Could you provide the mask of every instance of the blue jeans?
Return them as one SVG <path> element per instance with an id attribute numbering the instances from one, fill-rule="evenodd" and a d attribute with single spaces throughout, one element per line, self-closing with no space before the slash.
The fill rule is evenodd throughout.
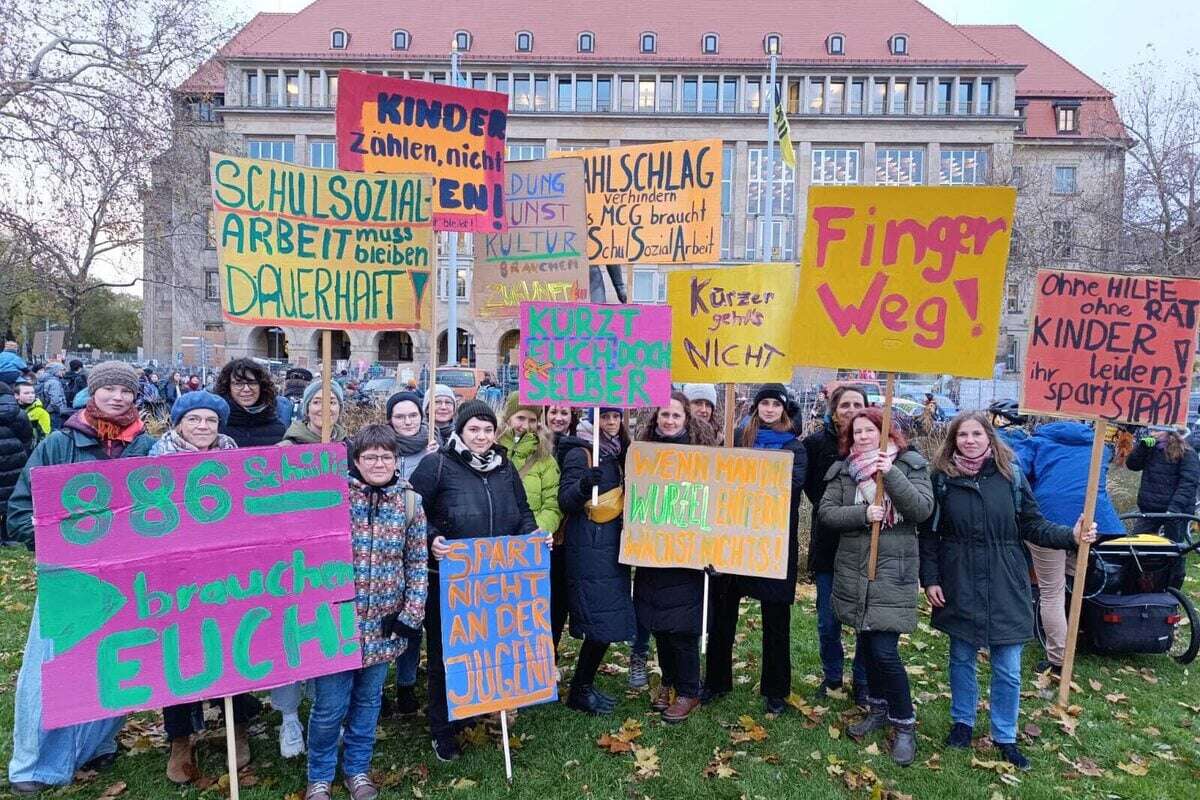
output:
<path id="1" fill-rule="evenodd" d="M 52 785 L 66 785 L 72 782 L 76 771 L 85 763 L 97 757 L 116 752 L 116 736 L 123 726 L 126 717 L 121 716 L 48 730 L 42 729 L 42 666 L 53 657 L 53 642 L 40 636 L 39 610 L 35 601 L 30 629 L 16 686 L 14 700 L 13 752 L 9 765 L 9 782 L 36 782 Z"/>
<path id="2" fill-rule="evenodd" d="M 816 602 L 818 620 L 819 654 L 826 682 L 837 685 L 843 683 L 845 655 L 841 637 L 841 625 L 833 611 L 832 600 L 834 572 L 816 572 L 814 576 L 817 591 Z M 855 654 L 852 667 L 853 683 L 858 686 L 865 686 L 867 682 L 867 672 L 864 659 L 864 644 L 860 635 L 856 641 Z"/>
<path id="3" fill-rule="evenodd" d="M 397 689 L 411 689 L 415 687 L 417 670 L 419 662 L 422 633 L 419 629 L 415 635 L 407 638 L 407 645 L 405 650 L 395 661 L 396 672 L 395 683 Z"/>
<path id="4" fill-rule="evenodd" d="M 269 691 L 269 695 L 272 707 L 284 714 L 297 714 L 305 691 L 305 683 L 301 681 L 274 688 Z"/>
<path id="5" fill-rule="evenodd" d="M 1016 743 L 1019 710 L 1021 661 L 1023 644 L 989 646 L 992 676 L 990 687 L 990 733 L 992 740 L 998 744 Z M 976 648 L 974 644 L 963 639 L 951 637 L 949 671 L 951 694 L 951 721 L 974 727 L 979 693 L 976 668 Z"/>
<path id="6" fill-rule="evenodd" d="M 336 773 L 338 738 L 344 724 L 342 764 L 343 775 L 348 777 L 369 772 L 381 704 L 382 690 L 387 677 L 388 663 L 384 662 L 363 668 L 315 678 L 316 698 L 310 712 L 308 731 L 308 782 L 333 781 Z"/>

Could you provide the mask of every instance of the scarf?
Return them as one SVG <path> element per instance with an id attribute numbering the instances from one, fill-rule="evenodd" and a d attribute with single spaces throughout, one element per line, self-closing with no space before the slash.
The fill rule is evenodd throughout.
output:
<path id="1" fill-rule="evenodd" d="M 107 415 L 99 409 L 94 397 L 90 397 L 82 414 L 82 421 L 95 432 L 95 436 L 104 448 L 109 458 L 119 458 L 125 447 L 131 443 L 144 429 L 136 405 L 131 405 L 124 414 L 115 417 Z"/>
<path id="2" fill-rule="evenodd" d="M 655 440 L 662 443 L 681 444 L 691 444 L 689 433 L 686 428 L 678 434 L 671 436 L 664 434 L 656 424 L 654 430 Z"/>
<path id="3" fill-rule="evenodd" d="M 982 454 L 975 458 L 969 458 L 956 451 L 952 457 L 953 462 L 955 466 L 962 475 L 969 477 L 973 477 L 977 475 L 986 461 L 994 456 L 990 445 Z"/>
<path id="4" fill-rule="evenodd" d="M 853 447 L 847 461 L 847 465 L 850 476 L 856 483 L 855 502 L 870 505 L 875 505 L 877 488 L 875 478 L 877 471 L 877 462 L 880 452 L 878 447 L 863 451 Z M 881 504 L 884 510 L 883 526 L 893 527 L 903 520 L 885 491 Z M 890 442 L 886 455 L 893 464 L 898 453 L 897 448 Z"/>
<path id="5" fill-rule="evenodd" d="M 149 454 L 153 456 L 180 453 L 201 452 L 196 446 L 187 441 L 174 429 L 170 429 L 155 443 Z M 217 438 L 207 450 L 228 450 L 237 448 L 236 442 L 228 436 L 223 434 L 218 434 Z"/>
<path id="6" fill-rule="evenodd" d="M 613 458 L 619 456 L 621 449 L 621 441 L 619 437 L 608 435 L 601 430 L 599 433 L 600 438 L 599 443 L 599 450 L 602 459 L 606 458 Z M 586 442 L 589 446 L 592 444 L 594 431 L 589 430 L 585 433 L 580 434 L 579 438 Z"/>
<path id="7" fill-rule="evenodd" d="M 321 435 L 310 428 L 307 423 L 297 418 L 289 426 L 284 436 L 284 440 L 297 444 L 316 444 L 321 442 Z M 331 442 L 343 442 L 348 438 L 347 433 L 340 423 L 334 423 L 330 439 Z"/>
<path id="8" fill-rule="evenodd" d="M 434 423 L 436 438 L 442 445 L 449 441 L 450 437 L 454 435 L 454 423 L 452 419 L 451 421 L 443 424 Z"/>
<path id="9" fill-rule="evenodd" d="M 274 405 L 261 404 L 248 408 L 244 408 L 228 397 L 226 399 L 230 408 L 228 426 L 242 428 L 265 426 L 277 420 L 277 416 Z"/>
<path id="10" fill-rule="evenodd" d="M 777 431 L 766 428 L 760 427 L 756 434 L 754 447 L 758 449 L 766 449 L 777 450 L 782 449 L 784 445 L 797 437 L 790 431 Z"/>
<path id="11" fill-rule="evenodd" d="M 494 445 L 481 455 L 470 450 L 456 432 L 450 434 L 447 444 L 458 457 L 472 469 L 485 474 L 499 468 L 504 463 L 504 459 Z"/>
<path id="12" fill-rule="evenodd" d="M 399 450 L 399 455 L 403 457 L 415 455 L 424 451 L 429 443 L 428 429 L 426 425 L 421 425 L 418 431 L 415 435 L 408 436 L 396 434 Z"/>

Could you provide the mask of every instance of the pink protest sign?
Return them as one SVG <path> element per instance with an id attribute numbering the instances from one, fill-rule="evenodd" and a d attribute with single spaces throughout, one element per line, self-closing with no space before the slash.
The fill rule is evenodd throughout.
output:
<path id="1" fill-rule="evenodd" d="M 667 306 L 521 302 L 520 310 L 520 358 L 519 387 L 521 403 L 586 407 L 638 408 L 667 404 L 671 390 L 671 308 Z"/>
<path id="2" fill-rule="evenodd" d="M 338 444 L 237 450 L 91 462 L 34 469 L 32 476 L 38 567 L 38 612 L 42 638 L 52 641 L 54 656 L 43 666 L 43 725 L 51 728 L 189 701 L 267 688 L 360 666 L 343 445 Z"/>

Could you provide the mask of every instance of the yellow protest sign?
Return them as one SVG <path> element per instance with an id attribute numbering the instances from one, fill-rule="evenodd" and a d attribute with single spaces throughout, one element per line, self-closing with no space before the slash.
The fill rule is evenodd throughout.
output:
<path id="1" fill-rule="evenodd" d="M 864 187 L 822 186 L 810 188 L 800 287 L 797 304 L 794 343 L 797 364 L 984 377 L 993 375 L 1005 270 L 1008 257 L 1016 193 L 1012 187 Z"/>
<path id="2" fill-rule="evenodd" d="M 794 363 L 791 356 L 798 269 L 795 264 L 753 264 L 747 266 L 701 270 L 679 270 L 668 273 L 667 301 L 672 308 L 673 331 L 672 380 L 679 382 L 787 382 L 791 380 Z"/>
<path id="3" fill-rule="evenodd" d="M 431 313 L 431 292 L 427 290 L 434 263 L 431 215 L 431 177 L 399 174 L 377 175 L 307 168 L 276 161 L 249 159 L 211 153 L 212 191 L 223 316 L 230 322 L 259 325 L 286 325 L 341 329 L 418 329 Z"/>

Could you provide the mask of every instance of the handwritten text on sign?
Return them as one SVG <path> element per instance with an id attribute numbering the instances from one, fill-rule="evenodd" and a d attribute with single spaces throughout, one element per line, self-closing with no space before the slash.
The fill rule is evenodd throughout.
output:
<path id="1" fill-rule="evenodd" d="M 299 167 L 278 161 L 246 159 L 212 153 L 212 193 L 219 252 L 219 274 L 224 318 L 239 323 L 350 329 L 417 329 L 428 316 L 430 303 L 427 287 L 434 260 L 429 178 L 407 175 L 374 176 Z"/>
<path id="2" fill-rule="evenodd" d="M 47 728 L 280 685 L 362 666 L 356 622 L 343 445 L 310 445 L 101 461 L 37 468 L 32 473 L 38 567 L 38 603 L 42 636 L 53 641 L 54 656 L 43 668 L 43 721 Z"/>
<path id="3" fill-rule="evenodd" d="M 785 578 L 787 572 L 793 455 L 789 452 L 685 446 L 634 441 L 626 457 L 626 485 L 620 562 L 637 566 L 703 568 L 710 565 L 719 572 L 774 578 Z"/>
<path id="4" fill-rule="evenodd" d="M 664 306 L 570 304 L 566 303 L 521 303 L 519 388 L 521 403 L 542 405 L 601 406 L 636 408 L 667 404 L 671 389 L 671 308 Z"/>
<path id="5" fill-rule="evenodd" d="M 1016 193 L 1011 187 L 844 187 L 814 186 L 809 192 L 803 263 L 796 318 L 806 322 L 795 328 L 797 363 L 814 366 L 845 367 L 989 377 L 993 374 L 1001 299 Z"/>
<path id="6" fill-rule="evenodd" d="M 673 379 L 677 381 L 704 382 L 790 382 L 794 364 L 790 357 L 798 274 L 795 264 L 755 264 L 742 267 L 694 271 L 680 270 L 669 273 L 667 295 L 673 318 Z"/>
<path id="7" fill-rule="evenodd" d="M 712 263 L 720 259 L 721 223 L 722 141 L 714 140 L 656 143 L 655 144 L 566 152 L 561 155 L 584 158 L 589 234 L 587 258 L 593 264 L 628 263 Z"/>
<path id="8" fill-rule="evenodd" d="M 1021 407 L 1036 413 L 1105 418 L 1111 421 L 1158 425 L 1186 425 L 1200 302 L 1199 280 L 1043 270 L 1037 275 L 1033 313 L 1024 365 Z"/>
<path id="9" fill-rule="evenodd" d="M 482 234 L 475 238 L 475 259 L 473 271 L 473 303 L 478 317 L 518 317 L 520 302 L 528 301 L 576 302 L 588 300 L 588 265 L 585 253 L 587 224 L 582 162 L 577 159 L 554 159 L 541 161 L 512 162 L 506 165 L 505 184 L 507 231 Z"/>
<path id="10" fill-rule="evenodd" d="M 443 652 L 449 718 L 453 720 L 555 700 L 557 696 L 557 678 L 550 615 L 549 551 L 540 532 L 523 536 L 466 539 L 453 541 L 441 567 L 440 592 Z"/>
<path id="11" fill-rule="evenodd" d="M 337 163 L 343 169 L 366 172 L 432 174 L 434 181 L 433 220 L 436 231 L 491 231 L 504 229 L 503 182 L 508 97 L 503 94 L 340 70 L 336 116 Z"/>

